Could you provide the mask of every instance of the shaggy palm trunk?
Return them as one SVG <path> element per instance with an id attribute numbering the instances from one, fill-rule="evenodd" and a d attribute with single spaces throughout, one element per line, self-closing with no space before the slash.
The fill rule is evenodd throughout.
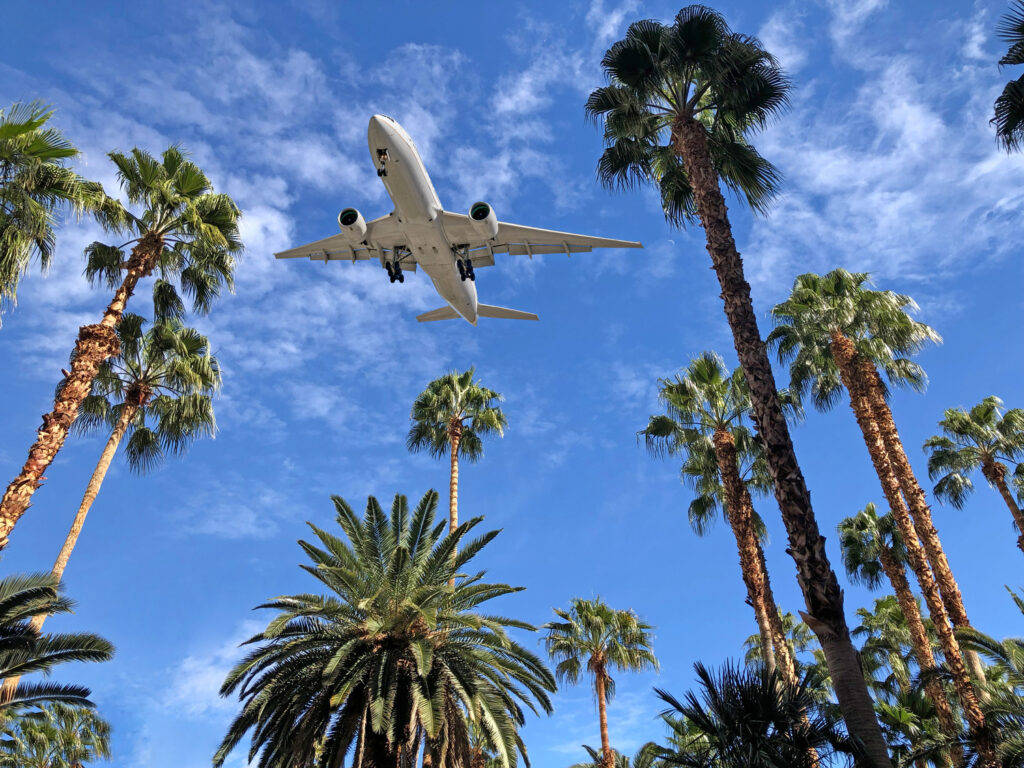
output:
<path id="1" fill-rule="evenodd" d="M 760 335 L 741 260 L 733 238 L 725 204 L 708 148 L 705 127 L 693 118 L 678 119 L 673 130 L 677 153 L 682 157 L 693 188 L 695 205 L 706 235 L 707 246 L 720 286 L 738 357 L 750 389 L 754 418 L 773 479 L 774 490 L 787 532 L 790 553 L 796 563 L 799 582 L 807 610 L 805 619 L 820 641 L 849 734 L 862 745 L 867 763 L 875 768 L 891 768 L 892 765 L 844 615 L 843 594 L 827 556 L 825 548 L 779 401 L 777 388 L 764 342 Z"/>
<path id="2" fill-rule="evenodd" d="M 449 533 L 453 533 L 458 526 L 458 494 L 459 468 L 458 453 L 461 439 L 462 429 L 461 422 L 453 420 L 449 426 L 450 452 L 450 492 L 449 515 Z M 449 582 L 449 586 L 454 586 L 455 582 L 454 576 Z M 452 558 L 454 564 L 456 553 L 453 549 Z"/>
<path id="3" fill-rule="evenodd" d="M 6 547 L 12 530 L 29 506 L 32 495 L 45 479 L 43 474 L 53 461 L 65 441 L 82 403 L 89 394 L 101 362 L 119 352 L 115 329 L 138 282 L 152 271 L 163 248 L 162 237 L 149 233 L 138 242 L 126 264 L 123 280 L 106 310 L 100 324 L 81 326 L 72 356 L 70 374 L 66 376 L 55 397 L 53 410 L 44 416 L 35 441 L 21 470 L 7 488 L 0 503 L 0 550 Z"/>
<path id="4" fill-rule="evenodd" d="M 874 365 L 866 358 L 857 358 L 858 365 L 856 373 L 859 377 L 886 449 L 913 518 L 914 527 L 923 545 L 953 626 L 957 628 L 965 628 L 970 626 L 960 590 L 949 565 L 931 515 L 927 500 L 906 455 L 885 395 L 885 389 Z M 986 678 L 985 669 L 979 655 L 973 651 L 967 651 L 965 658 L 974 678 L 983 684 Z M 978 690 L 983 699 L 987 701 L 988 695 L 983 687 Z"/>
<path id="5" fill-rule="evenodd" d="M 915 530 L 901 492 L 899 481 L 889 458 L 861 380 L 857 376 L 857 355 L 853 342 L 836 331 L 831 337 L 831 350 L 838 366 L 843 384 L 849 393 L 851 407 L 861 430 L 877 475 L 894 519 L 901 533 L 911 566 L 916 575 L 933 622 L 965 716 L 977 746 L 981 765 L 992 768 L 999 764 L 989 737 L 985 730 L 985 719 L 980 707 L 976 691 L 965 666 L 962 651 L 953 633 L 946 607 L 931 571 L 925 552 Z"/>
<path id="6" fill-rule="evenodd" d="M 607 714 L 606 674 L 603 665 L 599 665 L 595 677 L 595 682 L 599 715 L 599 723 L 602 748 L 602 768 L 614 768 L 614 754 L 611 747 L 608 729 Z"/>
<path id="7" fill-rule="evenodd" d="M 760 542 L 755 533 L 754 542 L 757 560 L 757 566 L 763 575 L 765 607 L 777 666 L 782 672 L 784 678 L 794 684 L 798 682 L 794 659 L 789 646 L 779 609 L 774 597 L 763 549 Z"/>
<path id="8" fill-rule="evenodd" d="M 1005 476 L 1007 469 L 1003 464 L 988 458 L 982 465 L 982 472 L 988 482 L 996 488 L 1013 516 L 1015 526 L 1018 533 L 1017 546 L 1024 552 L 1024 514 L 1018 505 L 1006 482 Z"/>

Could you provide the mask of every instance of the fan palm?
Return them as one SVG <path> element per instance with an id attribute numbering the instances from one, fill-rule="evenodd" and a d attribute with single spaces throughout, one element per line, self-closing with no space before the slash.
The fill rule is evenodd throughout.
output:
<path id="1" fill-rule="evenodd" d="M 245 643 L 254 647 L 226 678 L 221 695 L 238 694 L 243 704 L 215 756 L 214 764 L 220 767 L 247 732 L 252 731 L 248 762 L 261 768 L 338 768 L 352 744 L 357 749 L 352 764 L 378 768 L 408 768 L 425 741 L 434 768 L 468 766 L 472 755 L 467 723 L 478 723 L 504 768 L 516 764 L 517 752 L 527 755 L 518 731 L 524 720 L 523 707 L 550 712 L 554 679 L 541 660 L 509 636 L 506 628 L 535 629 L 522 621 L 475 612 L 484 602 L 522 589 L 483 581 L 484 572 L 457 578 L 454 588 L 448 584 L 498 533 L 493 531 L 471 540 L 453 560 L 452 553 L 483 518 L 474 518 L 446 535 L 444 522 L 434 526 L 438 495 L 431 490 L 420 501 L 410 515 L 405 497 L 397 494 L 388 515 L 371 496 L 361 520 L 341 497 L 332 498 L 343 537 L 309 524 L 319 543 L 299 542 L 312 563 L 301 567 L 328 588 L 328 594 L 304 594 L 274 598 L 263 606 L 279 612 L 266 629 Z"/>
<path id="2" fill-rule="evenodd" d="M 912 591 L 905 571 L 906 549 L 899 531 L 891 515 L 878 516 L 874 503 L 869 503 L 853 517 L 846 518 L 837 526 L 844 564 L 852 581 L 876 591 L 881 585 L 883 575 L 890 582 L 919 668 L 923 671 L 931 671 L 936 665 L 931 640 L 917 600 Z M 947 734 L 954 734 L 957 729 L 946 693 L 936 679 L 927 683 L 927 690 L 935 705 L 941 725 Z M 885 614 L 893 625 L 891 615 Z"/>
<path id="3" fill-rule="evenodd" d="M 1007 83 L 994 105 L 994 116 L 992 122 L 996 129 L 997 140 L 1008 152 L 1018 150 L 1024 140 L 1024 75 Z M 1013 0 L 1010 10 L 1001 18 L 997 28 L 997 34 L 1007 46 L 1007 50 L 999 62 L 999 67 L 1024 65 L 1024 0 Z"/>
<path id="4" fill-rule="evenodd" d="M 854 745 L 841 732 L 839 719 L 826 708 L 821 707 L 814 689 L 818 682 L 813 674 L 807 675 L 795 686 L 779 678 L 778 672 L 759 667 L 741 668 L 727 663 L 717 675 L 698 662 L 695 666 L 700 689 L 689 693 L 680 701 L 665 691 L 654 689 L 669 708 L 663 713 L 667 723 L 685 730 L 673 739 L 671 746 L 657 750 L 657 765 L 666 767 L 705 768 L 814 768 L 821 761 L 827 765 L 832 754 L 854 752 Z"/>
<path id="5" fill-rule="evenodd" d="M 48 674 L 54 667 L 66 662 L 83 661 L 97 662 L 109 660 L 113 654 L 113 645 L 97 635 L 81 633 L 42 635 L 30 625 L 31 619 L 38 614 L 70 613 L 74 603 L 60 594 L 58 581 L 48 574 L 8 576 L 0 580 L 0 681 L 36 673 Z M 80 706 L 90 706 L 88 689 L 80 686 L 48 682 L 24 684 L 0 699 L 0 714 L 16 712 L 28 706 L 52 703 L 62 703 Z"/>
<path id="6" fill-rule="evenodd" d="M 430 382 L 413 403 L 411 415 L 412 426 L 407 437 L 407 447 L 411 452 L 427 451 L 432 457 L 439 458 L 448 455 L 450 460 L 449 530 L 454 531 L 458 525 L 458 503 L 459 459 L 463 458 L 474 463 L 483 458 L 483 438 L 492 434 L 502 436 L 507 423 L 506 418 L 498 404 L 504 399 L 499 393 L 484 387 L 475 378 L 475 369 L 471 368 L 463 373 L 452 372 Z"/>
<path id="7" fill-rule="evenodd" d="M 778 188 L 779 174 L 748 142 L 748 136 L 771 121 L 787 106 L 790 82 L 774 58 L 756 38 L 732 32 L 719 12 L 694 4 L 681 9 L 670 25 L 647 19 L 631 24 L 624 39 L 613 44 L 601 62 L 610 83 L 592 92 L 585 107 L 589 117 L 603 122 L 606 147 L 598 165 L 598 176 L 607 187 L 633 187 L 654 182 L 659 187 L 667 219 L 678 224 L 697 219 L 705 231 L 707 246 L 720 286 L 737 354 L 750 388 L 754 417 L 772 476 L 810 621 L 821 636 L 849 729 L 866 745 L 869 763 L 877 768 L 891 765 L 846 623 L 842 593 L 825 549 L 780 403 L 773 373 L 762 339 L 720 185 L 722 181 L 756 210 L 765 210 Z"/>
<path id="8" fill-rule="evenodd" d="M 585 669 L 592 676 L 599 714 L 599 724 L 604 768 L 614 768 L 614 756 L 608 733 L 607 704 L 614 697 L 615 683 L 611 675 L 612 670 L 636 672 L 659 668 L 652 647 L 651 626 L 642 621 L 632 611 L 612 609 L 598 598 L 592 600 L 573 598 L 568 611 L 559 609 L 554 611 L 559 620 L 543 625 L 547 632 L 545 643 L 547 652 L 556 663 L 555 673 L 558 678 L 574 685 L 578 683 Z"/>
<path id="9" fill-rule="evenodd" d="M 1018 535 L 1018 547 L 1024 552 L 1024 515 L 1007 482 L 1008 464 L 1014 465 L 1013 484 L 1024 490 L 1024 410 L 1012 409 L 1004 412 L 1001 399 L 990 396 L 968 410 L 957 408 L 947 409 L 939 424 L 945 435 L 930 437 L 923 446 L 929 453 L 928 468 L 931 479 L 938 481 L 934 489 L 935 498 L 948 501 L 957 508 L 962 508 L 967 496 L 974 489 L 970 475 L 979 468 L 988 483 L 997 489 L 1011 513 Z"/>
<path id="10" fill-rule="evenodd" d="M 728 373 L 721 358 L 713 352 L 704 352 L 692 361 L 682 376 L 659 380 L 659 398 L 668 412 L 650 418 L 648 425 L 641 433 L 648 449 L 654 454 L 683 455 L 682 476 L 698 494 L 687 509 L 691 525 L 700 536 L 706 533 L 720 510 L 731 527 L 736 543 L 748 601 L 753 608 L 761 635 L 765 664 L 772 668 L 778 663 L 786 679 L 796 682 L 795 669 L 787 648 L 761 545 L 763 525 L 754 510 L 749 488 L 763 492 L 771 487 L 771 479 L 760 445 L 745 424 L 751 413 L 749 394 L 741 368 Z"/>
<path id="11" fill-rule="evenodd" d="M 181 317 L 184 310 L 176 280 L 196 311 L 208 311 L 223 285 L 231 286 L 235 255 L 243 248 L 238 237 L 239 210 L 228 195 L 214 193 L 207 177 L 178 147 L 170 147 L 158 159 L 137 148 L 129 154 L 110 153 L 129 204 L 139 208 L 137 214 L 119 205 L 108 205 L 103 219 L 106 225 L 127 240 L 117 247 L 96 242 L 88 246 L 86 274 L 91 280 L 103 282 L 115 292 L 99 324 L 81 326 L 71 360 L 71 370 L 58 387 L 52 412 L 46 414 L 23 468 L 7 488 L 0 504 L 0 549 L 5 547 L 12 529 L 28 507 L 33 494 L 63 444 L 84 400 L 88 397 L 102 361 L 119 353 L 116 327 L 139 280 L 158 270 L 159 277 L 154 286 L 154 300 L 158 317 Z M 124 249 L 132 246 L 127 260 Z"/>
<path id="12" fill-rule="evenodd" d="M 0 768 L 80 768 L 89 763 L 110 758 L 110 726 L 93 711 L 86 708 L 54 704 L 44 706 L 41 710 L 18 718 L 3 734 L 4 738 L 0 743 Z"/>
<path id="13" fill-rule="evenodd" d="M 647 742 L 631 757 L 613 749 L 614 768 L 653 768 L 656 764 L 656 755 L 657 745 L 652 742 Z M 601 751 L 588 745 L 581 745 L 591 759 L 585 762 L 573 764 L 570 768 L 600 768 L 603 764 L 603 756 Z"/>
<path id="14" fill-rule="evenodd" d="M 36 102 L 24 104 L 17 103 L 7 110 L 0 109 L 0 311 L 6 303 L 16 303 L 19 281 L 36 259 L 44 271 L 49 267 L 55 244 L 56 213 L 63 207 L 77 213 L 100 204 L 104 199 L 99 185 L 85 181 L 65 165 L 66 161 L 78 155 L 78 151 L 57 129 L 47 125 L 53 114 L 53 109 Z"/>

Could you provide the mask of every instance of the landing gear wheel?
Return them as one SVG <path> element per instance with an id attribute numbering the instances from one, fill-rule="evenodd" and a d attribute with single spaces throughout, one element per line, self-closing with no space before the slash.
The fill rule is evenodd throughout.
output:
<path id="1" fill-rule="evenodd" d="M 384 265 L 388 275 L 390 283 L 395 283 L 396 276 L 392 269 L 392 265 L 388 262 L 385 262 L 385 265 Z"/>
<path id="2" fill-rule="evenodd" d="M 387 176 L 387 172 L 386 168 L 381 167 L 383 168 L 378 169 L 377 172 L 378 177 L 383 177 Z"/>
<path id="3" fill-rule="evenodd" d="M 465 274 L 471 281 L 475 282 L 475 272 L 471 260 L 467 259 L 465 262 Z"/>
<path id="4" fill-rule="evenodd" d="M 400 283 L 404 283 L 404 273 L 400 272 L 397 279 Z"/>
<path id="5" fill-rule="evenodd" d="M 466 268 L 462 260 L 457 260 L 457 266 L 461 281 L 465 281 L 469 277 L 470 273 Z"/>

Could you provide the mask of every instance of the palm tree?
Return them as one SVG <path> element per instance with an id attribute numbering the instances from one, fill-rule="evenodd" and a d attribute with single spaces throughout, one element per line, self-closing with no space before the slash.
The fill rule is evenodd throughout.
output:
<path id="1" fill-rule="evenodd" d="M 109 759 L 110 726 L 91 709 L 57 704 L 43 706 L 41 710 L 19 718 L 3 732 L 4 739 L 0 741 L 0 768 L 80 768 L 93 761 Z"/>
<path id="2" fill-rule="evenodd" d="M 684 731 L 671 739 L 672 745 L 657 751 L 657 765 L 666 767 L 707 768 L 747 768 L 754 766 L 769 768 L 815 768 L 821 763 L 828 765 L 830 756 L 836 753 L 856 753 L 856 745 L 842 734 L 839 719 L 819 703 L 819 697 L 813 690 L 819 682 L 814 675 L 807 675 L 795 686 L 781 679 L 777 672 L 760 667 L 743 668 L 727 663 L 717 675 L 698 662 L 695 666 L 700 692 L 688 692 L 682 702 L 663 690 L 655 689 L 658 695 L 669 707 L 662 714 L 667 723 Z"/>
<path id="3" fill-rule="evenodd" d="M 796 683 L 796 672 L 786 644 L 780 616 L 774 598 L 761 544 L 763 525 L 754 510 L 749 488 L 763 492 L 772 486 L 762 448 L 745 424 L 750 414 L 749 393 L 741 368 L 729 373 L 720 357 L 712 352 L 705 352 L 693 360 L 682 376 L 659 380 L 659 397 L 666 408 L 667 414 L 652 416 L 642 433 L 648 450 L 655 454 L 684 455 L 683 478 L 698 492 L 688 511 L 691 525 L 700 536 L 706 533 L 720 510 L 732 529 L 735 538 L 748 601 L 753 609 L 763 641 L 764 662 L 771 668 L 778 664 L 785 679 Z"/>
<path id="4" fill-rule="evenodd" d="M 1007 83 L 999 97 L 995 100 L 993 123 L 996 129 L 997 140 L 1009 152 L 1019 149 L 1024 138 L 1024 75 Z M 1002 16 L 997 27 L 997 34 L 1007 46 L 1007 51 L 998 63 L 1000 67 L 1024 64 L 1024 0 L 1013 0 L 1010 10 Z"/>
<path id="5" fill-rule="evenodd" d="M 865 745 L 869 764 L 878 768 L 891 766 L 845 619 L 842 591 L 827 556 L 777 392 L 774 376 L 758 327 L 741 259 L 735 245 L 720 182 L 739 194 L 756 210 L 764 210 L 778 189 L 779 174 L 748 142 L 747 137 L 781 112 L 788 104 L 789 79 L 756 38 L 732 32 L 720 14 L 702 5 L 684 7 L 669 26 L 649 19 L 632 23 L 623 39 L 613 44 L 601 62 L 610 84 L 592 92 L 586 106 L 587 115 L 604 123 L 605 150 L 598 165 L 598 175 L 608 187 L 632 187 L 653 182 L 659 185 L 667 218 L 678 225 L 698 218 L 705 231 L 707 246 L 720 286 L 736 350 L 750 388 L 755 423 L 764 447 L 810 622 L 821 638 L 850 732 Z"/>
<path id="6" fill-rule="evenodd" d="M 656 755 L 657 745 L 653 742 L 647 742 L 631 757 L 613 749 L 614 768 L 653 768 L 656 764 Z M 602 751 L 587 745 L 582 745 L 590 760 L 574 764 L 569 768 L 602 768 L 603 762 Z"/>
<path id="7" fill-rule="evenodd" d="M 507 635 L 507 627 L 533 631 L 531 624 L 476 611 L 486 601 L 522 590 L 508 585 L 482 583 L 483 572 L 453 579 L 498 532 L 493 531 L 472 539 L 452 561 L 452 553 L 483 518 L 474 518 L 446 535 L 444 522 L 434 526 L 438 495 L 430 490 L 410 514 L 405 496 L 396 495 L 388 515 L 371 496 L 361 520 L 340 497 L 332 497 L 343 537 L 309 524 L 319 543 L 299 542 L 311 563 L 301 567 L 320 581 L 329 592 L 278 597 L 261 606 L 279 612 L 265 630 L 244 643 L 254 648 L 231 670 L 220 692 L 226 696 L 237 692 L 243 704 L 213 760 L 220 767 L 248 731 L 253 730 L 248 761 L 259 768 L 335 768 L 354 743 L 356 751 L 351 764 L 377 768 L 408 768 L 425 742 L 434 766 L 469 765 L 472 756 L 468 723 L 482 727 L 503 768 L 517 764 L 517 752 L 527 755 L 517 729 L 524 723 L 523 707 L 550 712 L 555 681 L 541 659 Z"/>
<path id="8" fill-rule="evenodd" d="M 824 276 L 808 273 L 797 277 L 790 298 L 772 309 L 778 325 L 769 336 L 769 343 L 777 346 L 780 360 L 790 362 L 791 388 L 799 394 L 809 393 L 818 409 L 827 409 L 837 402 L 844 386 L 873 464 L 937 632 L 963 708 L 982 746 L 985 740 L 984 717 L 978 703 L 978 694 L 964 665 L 964 657 L 951 628 L 970 626 L 960 593 L 945 556 L 925 498 L 909 464 L 886 401 L 886 388 L 877 372 L 880 367 L 893 385 L 923 388 L 926 379 L 922 370 L 908 357 L 929 341 L 938 341 L 938 335 L 927 326 L 910 318 L 906 311 L 916 308 L 911 298 L 888 291 L 868 290 L 868 274 L 837 269 Z M 984 670 L 976 654 L 966 655 L 977 679 L 984 680 Z M 994 753 L 983 749 L 985 765 L 994 765 Z"/>
<path id="9" fill-rule="evenodd" d="M 413 423 L 407 438 L 407 448 L 413 452 L 427 451 L 434 459 L 449 455 L 450 461 L 449 532 L 458 528 L 458 490 L 460 457 L 474 463 L 483 457 L 483 437 L 493 434 L 502 436 L 507 424 L 505 416 L 498 404 L 504 398 L 498 393 L 484 387 L 474 378 L 475 367 L 461 373 L 452 372 L 430 382 L 414 402 L 410 419 Z"/>
<path id="10" fill-rule="evenodd" d="M 137 148 L 129 154 L 110 153 L 128 202 L 141 210 L 136 214 L 119 205 L 106 205 L 103 223 L 128 240 L 118 246 L 93 242 L 86 250 L 88 259 L 86 273 L 90 280 L 103 282 L 115 292 L 99 324 L 81 326 L 71 360 L 71 370 L 57 389 L 53 411 L 46 415 L 23 468 L 7 488 L 0 504 L 0 549 L 5 547 L 12 529 L 28 507 L 33 494 L 65 440 L 84 400 L 88 397 L 102 361 L 119 353 L 116 327 L 139 280 L 158 270 L 160 276 L 153 287 L 157 318 L 180 317 L 184 310 L 175 279 L 197 312 L 207 312 L 224 284 L 231 287 L 235 255 L 243 249 L 238 236 L 239 210 L 228 195 L 214 193 L 207 177 L 179 148 L 171 146 L 158 159 Z M 132 246 L 127 260 L 123 249 Z"/>
<path id="11" fill-rule="evenodd" d="M 912 591 L 905 570 L 907 554 L 901 535 L 891 515 L 878 516 L 874 503 L 869 503 L 853 517 L 845 518 L 838 527 L 843 560 L 847 573 L 853 582 L 865 585 L 873 591 L 881 586 L 883 574 L 891 584 L 907 631 L 908 639 L 920 670 L 929 671 L 936 667 L 931 640 L 917 600 Z M 937 680 L 931 679 L 925 687 L 933 701 L 942 727 L 948 735 L 958 731 L 946 693 Z"/>
<path id="12" fill-rule="evenodd" d="M 81 661 L 95 662 L 109 660 L 113 654 L 113 645 L 97 635 L 81 633 L 42 635 L 31 627 L 30 620 L 38 614 L 63 614 L 71 612 L 74 604 L 60 593 L 59 583 L 50 574 L 10 575 L 0 580 L 0 681 L 35 673 L 47 674 L 57 665 L 68 662 Z M 0 715 L 19 712 L 26 707 L 52 703 L 62 703 L 77 706 L 90 706 L 88 689 L 81 686 L 45 682 L 20 685 L 16 691 L 0 700 Z"/>
<path id="13" fill-rule="evenodd" d="M 44 271 L 48 268 L 55 244 L 54 226 L 57 212 L 63 207 L 77 214 L 104 201 L 100 185 L 87 182 L 65 165 L 66 161 L 77 156 L 79 152 L 58 129 L 46 126 L 54 111 L 38 102 L 14 104 L 9 110 L 0 109 L 0 311 L 6 303 L 16 304 L 19 281 L 36 259 Z"/>
<path id="14" fill-rule="evenodd" d="M 938 481 L 934 489 L 935 498 L 949 502 L 958 509 L 962 508 L 967 496 L 974 488 L 969 475 L 979 469 L 989 484 L 997 489 L 1011 513 L 1018 536 L 1018 547 L 1024 552 L 1024 515 L 1007 482 L 1007 463 L 1015 465 L 1014 479 L 1019 486 L 1024 484 L 1024 410 L 1012 409 L 1004 413 L 1001 399 L 990 395 L 968 411 L 962 408 L 948 408 L 939 424 L 945 434 L 929 438 L 924 445 L 925 450 L 930 452 L 928 467 L 930 478 Z"/>
<path id="15" fill-rule="evenodd" d="M 641 672 L 650 669 L 658 669 L 658 663 L 652 648 L 652 626 L 642 622 L 633 611 L 612 609 L 598 598 L 592 600 L 573 598 L 568 611 L 558 609 L 554 611 L 559 620 L 543 625 L 547 632 L 545 643 L 548 654 L 557 662 L 555 673 L 558 678 L 574 685 L 578 683 L 585 669 L 592 676 L 599 713 L 599 722 L 604 768 L 614 768 L 614 756 L 608 733 L 607 704 L 614 697 L 615 684 L 611 674 L 612 670 Z"/>

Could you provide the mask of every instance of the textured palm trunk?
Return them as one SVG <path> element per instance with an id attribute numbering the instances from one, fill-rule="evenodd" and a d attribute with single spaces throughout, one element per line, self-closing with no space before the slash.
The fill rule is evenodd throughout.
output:
<path id="1" fill-rule="evenodd" d="M 777 666 L 781 671 L 785 679 L 795 684 L 798 680 L 794 659 L 789 646 L 779 609 L 774 597 L 763 548 L 755 533 L 754 542 L 757 560 L 757 566 L 763 575 L 765 607 Z"/>
<path id="2" fill-rule="evenodd" d="M 461 423 L 454 421 L 449 425 L 450 451 L 450 491 L 449 514 L 449 533 L 454 532 L 458 526 L 458 499 L 459 465 L 458 454 L 461 438 Z M 454 586 L 455 582 L 454 576 L 449 582 L 449 586 Z M 452 558 L 454 563 L 456 553 L 453 549 Z"/>
<path id="3" fill-rule="evenodd" d="M 760 655 L 769 673 L 777 670 L 777 664 L 774 649 L 774 639 L 772 635 L 769 618 L 763 605 L 753 601 L 748 587 L 748 600 L 754 609 L 760 640 Z"/>
<path id="4" fill-rule="evenodd" d="M 773 479 L 774 490 L 787 532 L 790 553 L 796 563 L 799 582 L 807 610 L 805 619 L 821 643 L 848 731 L 862 745 L 867 763 L 875 768 L 891 768 L 891 762 L 844 615 L 843 594 L 827 556 L 805 483 L 778 398 L 777 387 L 764 342 L 760 335 L 741 260 L 733 238 L 725 204 L 708 150 L 705 126 L 693 119 L 680 119 L 674 126 L 675 147 L 682 157 L 693 188 L 696 207 L 706 235 L 707 247 L 719 282 L 737 353 L 750 389 L 754 416 Z"/>
<path id="5" fill-rule="evenodd" d="M 953 575 L 934 525 L 926 497 L 907 458 L 891 411 L 885 396 L 885 389 L 874 365 L 868 359 L 858 358 L 856 374 L 862 383 L 864 394 L 869 403 L 887 452 L 912 515 L 914 527 L 923 545 L 953 626 L 957 628 L 971 627 L 958 585 Z M 984 665 L 976 652 L 968 651 L 964 657 L 975 679 L 983 683 L 986 678 Z M 983 686 L 978 690 L 984 701 L 989 697 Z"/>
<path id="6" fill-rule="evenodd" d="M 602 751 L 602 768 L 614 768 L 614 756 L 610 743 L 607 718 L 607 702 L 605 672 L 603 667 L 599 667 L 595 679 L 599 713 L 599 722 Z"/>
<path id="7" fill-rule="evenodd" d="M 1017 543 L 1019 548 L 1024 552 L 1024 514 L 1018 505 L 1006 482 L 1005 476 L 1008 469 L 1001 463 L 991 459 L 984 462 L 982 466 L 982 472 L 986 479 L 997 489 L 1011 513 L 1018 533 Z"/>
<path id="8" fill-rule="evenodd" d="M 44 416 L 35 441 L 21 470 L 7 488 L 0 503 L 0 550 L 6 547 L 13 528 L 28 508 L 33 494 L 45 479 L 44 474 L 63 445 L 83 401 L 89 394 L 100 365 L 104 360 L 118 353 L 118 344 L 115 329 L 139 280 L 152 271 L 162 250 L 163 242 L 160 237 L 150 234 L 142 238 L 134 248 L 127 263 L 123 280 L 106 310 L 100 324 L 81 326 L 72 356 L 70 374 L 66 376 L 55 397 L 53 410 Z"/>
<path id="9" fill-rule="evenodd" d="M 862 383 L 857 374 L 857 355 L 853 342 L 836 331 L 831 338 L 831 350 L 838 366 L 843 383 L 849 394 L 851 406 L 892 514 L 903 538 L 910 564 L 917 578 L 934 625 L 964 714 L 977 746 L 981 765 L 992 768 L 1000 764 L 985 729 L 985 719 L 981 710 L 976 690 L 967 671 L 960 646 L 954 635 L 946 607 L 902 495 L 899 480 L 891 463 Z"/>

